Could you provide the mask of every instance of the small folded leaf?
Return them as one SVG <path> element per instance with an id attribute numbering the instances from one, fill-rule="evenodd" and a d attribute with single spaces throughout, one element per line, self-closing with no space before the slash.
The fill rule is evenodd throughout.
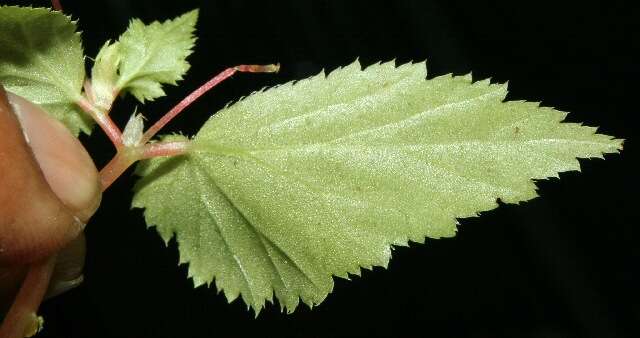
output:
<path id="1" fill-rule="evenodd" d="M 0 6 L 0 81 L 8 90 L 25 98 L 41 106 L 49 113 L 62 122 L 76 135 L 81 131 L 90 134 L 93 123 L 92 119 L 78 108 L 75 102 L 80 99 L 85 73 L 80 34 L 76 32 L 76 24 L 59 12 L 43 8 Z"/>
<path id="2" fill-rule="evenodd" d="M 116 90 L 116 82 L 118 79 L 118 68 L 121 58 L 119 51 L 117 42 L 113 43 L 107 41 L 103 46 L 96 57 L 94 65 L 91 73 L 94 104 L 102 109 L 100 110 L 109 112 L 115 98 Z"/>
<path id="3" fill-rule="evenodd" d="M 507 91 L 506 85 L 490 84 L 488 80 L 473 83 L 470 76 L 441 76 L 426 81 L 425 63 L 405 64 L 397 68 L 391 63 L 372 65 L 363 71 L 357 62 L 331 73 L 255 93 L 221 111 L 207 122 L 193 140 L 192 153 L 176 158 L 159 158 L 141 163 L 137 172 L 140 176 L 132 206 L 144 208 L 147 223 L 155 227 L 166 242 L 176 235 L 182 263 L 189 263 L 189 274 L 196 286 L 214 281 L 219 290 L 224 290 L 229 302 L 239 296 L 258 312 L 274 292 L 282 307 L 292 311 L 300 299 L 310 305 L 320 303 L 333 288 L 332 276 L 358 275 L 361 267 L 386 266 L 391 256 L 391 246 L 432 238 L 455 236 L 457 220 L 497 207 L 496 198 L 512 204 L 536 197 L 534 180 L 552 177 L 563 171 L 580 170 L 577 158 L 597 157 L 620 150 L 622 141 L 595 133 L 596 128 L 561 122 L 567 114 L 529 102 L 503 102 Z"/>
<path id="4" fill-rule="evenodd" d="M 116 84 L 116 89 L 130 92 L 141 102 L 154 99 L 165 95 L 160 84 L 170 84 L 174 85 L 179 81 L 189 68 L 186 57 L 191 54 L 195 41 L 193 34 L 198 14 L 198 10 L 193 10 L 179 17 L 161 23 L 156 21 L 147 26 L 138 19 L 133 19 L 125 33 L 118 40 L 118 52 L 120 56 L 119 78 Z"/>
<path id="5" fill-rule="evenodd" d="M 134 112 L 131 116 L 124 129 L 122 135 L 123 145 L 130 147 L 134 147 L 140 145 L 140 142 L 143 136 L 144 126 L 143 116 Z"/>

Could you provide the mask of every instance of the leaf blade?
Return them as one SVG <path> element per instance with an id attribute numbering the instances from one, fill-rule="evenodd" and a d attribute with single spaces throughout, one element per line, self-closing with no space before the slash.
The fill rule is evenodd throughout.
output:
<path id="1" fill-rule="evenodd" d="M 129 91 L 141 102 L 154 99 L 165 95 L 161 85 L 166 84 L 176 85 L 189 68 L 186 57 L 191 54 L 196 39 L 193 34 L 198 15 L 198 10 L 192 10 L 172 20 L 168 20 L 161 23 L 156 21 L 146 25 L 138 19 L 133 19 L 128 28 L 119 39 L 118 46 L 120 55 L 119 70 L 119 77 L 115 86 L 120 91 Z"/>
<path id="2" fill-rule="evenodd" d="M 40 105 L 48 112 L 61 121 L 76 135 L 81 131 L 90 134 L 93 123 L 90 117 L 83 113 L 74 103 L 80 99 L 85 76 L 83 54 L 80 38 L 80 34 L 76 32 L 76 24 L 63 14 L 43 8 L 32 8 L 12 6 L 1 6 L 0 12 L 0 80 L 7 89 Z"/>
<path id="3" fill-rule="evenodd" d="M 470 76 L 456 77 L 444 76 L 426 80 L 425 63 L 403 65 L 397 68 L 391 63 L 373 65 L 362 72 L 357 62 L 326 76 L 321 75 L 254 94 L 226 108 L 210 119 L 193 140 L 193 151 L 180 160 L 180 165 L 159 177 L 153 174 L 168 160 L 154 159 L 141 168 L 133 206 L 145 208 L 147 223 L 156 225 L 166 241 L 175 233 L 180 244 L 181 262 L 190 263 L 189 272 L 198 285 L 215 279 L 218 290 L 224 290 L 230 302 L 239 295 L 257 312 L 274 292 L 282 307 L 290 311 L 297 306 L 299 297 L 309 305 L 319 304 L 333 288 L 332 276 L 358 275 L 361 267 L 386 266 L 391 255 L 391 246 L 455 235 L 457 218 L 476 216 L 479 212 L 495 208 L 497 197 L 511 204 L 537 196 L 532 179 L 544 179 L 563 171 L 580 169 L 576 157 L 602 157 L 603 152 L 617 152 L 622 142 L 596 133 L 594 128 L 561 122 L 567 114 L 526 102 L 503 102 L 507 87 L 483 81 L 472 83 Z M 226 254 L 204 244 L 217 235 L 225 238 Z M 206 210 L 213 217 L 227 212 L 228 218 L 209 220 L 196 214 Z M 200 191 L 199 196 L 180 197 L 188 191 Z M 158 212 L 169 205 L 172 213 Z M 212 230 L 211 223 L 218 224 L 218 232 Z"/>

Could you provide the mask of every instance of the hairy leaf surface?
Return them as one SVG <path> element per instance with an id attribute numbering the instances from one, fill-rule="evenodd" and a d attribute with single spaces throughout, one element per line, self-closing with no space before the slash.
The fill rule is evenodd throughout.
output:
<path id="1" fill-rule="evenodd" d="M 44 8 L 35 8 L 3 6 L 0 9 L 0 82 L 9 90 L 39 105 L 63 123 L 76 135 L 81 131 L 89 134 L 93 123 L 90 117 L 81 111 L 74 103 L 80 98 L 85 75 L 83 56 L 80 34 L 76 32 L 76 24 L 63 14 Z"/>
<path id="2" fill-rule="evenodd" d="M 196 285 L 214 282 L 230 301 L 240 296 L 258 312 L 274 293 L 283 307 L 292 312 L 300 299 L 308 305 L 319 304 L 333 288 L 332 276 L 358 275 L 361 267 L 386 266 L 391 256 L 391 246 L 456 235 L 456 218 L 469 217 L 497 207 L 496 198 L 512 204 L 536 197 L 535 179 L 552 177 L 563 171 L 580 170 L 577 158 L 597 157 L 621 149 L 621 141 L 595 133 L 596 128 L 561 122 L 567 114 L 529 102 L 503 102 L 507 91 L 506 85 L 490 84 L 488 80 L 472 83 L 471 76 L 442 76 L 427 80 L 425 63 L 405 64 L 396 68 L 392 62 L 370 66 L 364 72 L 358 62 L 335 71 L 256 93 L 222 110 L 205 124 L 194 139 L 193 152 L 179 158 L 149 160 L 138 167 L 139 180 L 133 205 L 144 208 L 148 224 L 156 227 L 165 242 L 177 235 L 181 262 L 189 264 L 189 273 Z"/>
<path id="3" fill-rule="evenodd" d="M 157 21 L 147 25 L 138 19 L 133 19 L 126 32 L 122 34 L 116 47 L 119 54 L 119 77 L 116 84 L 117 89 L 131 92 L 140 101 L 151 100 L 165 95 L 160 84 L 169 84 L 176 85 L 189 68 L 186 57 L 191 54 L 195 42 L 195 38 L 193 34 L 199 11 L 193 10 L 179 17 L 161 23 Z M 112 62 L 113 58 L 106 61 Z"/>

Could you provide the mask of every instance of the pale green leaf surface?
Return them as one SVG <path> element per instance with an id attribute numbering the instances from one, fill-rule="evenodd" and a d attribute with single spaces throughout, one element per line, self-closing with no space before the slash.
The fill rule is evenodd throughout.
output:
<path id="1" fill-rule="evenodd" d="M 63 14 L 43 8 L 0 6 L 0 82 L 10 91 L 22 96 L 39 105 L 63 123 L 76 135 L 81 131 L 89 134 L 93 123 L 90 117 L 81 111 L 74 103 L 80 98 L 85 75 L 80 34 L 76 32 L 76 24 Z"/>
<path id="2" fill-rule="evenodd" d="M 134 95 L 139 101 L 151 100 L 165 95 L 160 84 L 170 84 L 174 85 L 178 82 L 190 67 L 185 58 L 191 54 L 195 42 L 195 38 L 193 34 L 199 11 L 193 10 L 178 17 L 161 23 L 157 21 L 147 25 L 138 19 L 133 19 L 128 28 L 119 39 L 117 48 L 120 57 L 119 72 L 119 77 L 116 84 L 117 89 L 127 91 Z"/>
<path id="3" fill-rule="evenodd" d="M 426 81 L 425 63 L 406 64 L 396 68 L 393 63 L 377 64 L 362 71 L 358 62 L 327 75 L 320 75 L 253 94 L 219 112 L 206 123 L 195 138 L 192 153 L 178 158 L 149 160 L 138 167 L 140 179 L 132 205 L 144 208 L 147 223 L 155 226 L 166 242 L 176 234 L 182 263 L 189 263 L 189 274 L 197 285 L 214 282 L 230 301 L 240 296 L 258 312 L 274 292 L 281 305 L 290 311 L 297 306 L 299 297 L 308 305 L 319 304 L 333 288 L 332 275 L 344 277 L 359 273 L 361 267 L 386 266 L 391 256 L 391 245 L 406 245 L 408 241 L 423 242 L 425 238 L 454 237 L 458 218 L 476 216 L 479 212 L 496 208 L 496 198 L 512 204 L 536 197 L 536 187 L 532 180 L 556 176 L 558 172 L 580 169 L 576 158 L 602 157 L 602 153 L 618 152 L 622 141 L 594 133 L 597 129 L 563 121 L 565 113 L 530 102 L 504 102 L 507 86 L 483 81 L 472 83 L 470 76 L 441 76 Z"/>
<path id="4" fill-rule="evenodd" d="M 93 103 L 102 109 L 100 110 L 109 112 L 115 98 L 116 84 L 118 77 L 118 68 L 122 56 L 120 55 L 118 42 L 111 43 L 110 41 L 107 41 L 100 50 L 95 59 L 94 65 L 91 71 L 91 75 L 93 94 Z"/>

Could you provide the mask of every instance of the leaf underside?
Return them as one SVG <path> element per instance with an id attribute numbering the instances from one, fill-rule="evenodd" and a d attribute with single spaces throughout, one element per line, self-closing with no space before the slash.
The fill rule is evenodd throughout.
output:
<path id="1" fill-rule="evenodd" d="M 193 34 L 198 15 L 198 10 L 193 10 L 172 20 L 168 20 L 161 23 L 156 21 L 146 25 L 138 19 L 133 19 L 126 32 L 122 34 L 117 43 L 117 53 L 120 58 L 119 65 L 119 77 L 115 85 L 120 90 L 127 91 L 134 95 L 140 102 L 157 98 L 165 95 L 161 85 L 166 84 L 176 85 L 189 68 L 186 57 L 191 54 L 196 39 Z"/>
<path id="2" fill-rule="evenodd" d="M 44 8 L 35 8 L 8 6 L 0 6 L 0 83 L 10 91 L 22 96 L 35 103 L 41 105 L 44 109 L 66 125 L 75 136 L 81 131 L 90 134 L 93 121 L 76 106 L 75 101 L 80 98 L 85 75 L 84 65 L 80 34 L 76 32 L 76 24 L 59 12 L 54 12 Z"/>
<path id="3" fill-rule="evenodd" d="M 363 71 L 358 62 L 332 72 L 252 94 L 211 117 L 194 139 L 194 150 L 186 156 L 147 160 L 136 169 L 140 177 L 132 206 L 144 208 L 147 224 L 154 226 L 166 242 L 176 235 L 182 263 L 186 263 L 196 286 L 213 282 L 231 302 L 239 296 L 258 313 L 274 293 L 283 309 L 292 311 L 301 300 L 310 306 L 320 303 L 333 288 L 333 276 L 358 275 L 361 267 L 386 266 L 391 256 L 391 246 L 456 235 L 456 218 L 470 217 L 497 207 L 496 198 L 511 204 L 536 197 L 534 180 L 557 176 L 558 172 L 580 169 L 576 157 L 588 158 L 619 151 L 623 141 L 595 133 L 596 128 L 561 122 L 567 114 L 532 102 L 504 102 L 506 85 L 490 84 L 488 80 L 473 83 L 470 76 L 442 76 L 427 80 L 425 63 L 405 64 L 396 68 L 393 62 L 372 65 Z"/>

